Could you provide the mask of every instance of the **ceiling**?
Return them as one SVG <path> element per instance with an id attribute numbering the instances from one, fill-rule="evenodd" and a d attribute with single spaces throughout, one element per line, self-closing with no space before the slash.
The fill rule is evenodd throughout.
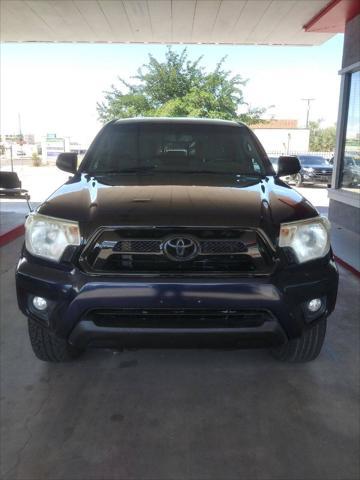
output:
<path id="1" fill-rule="evenodd" d="M 158 43 L 254 44 L 297 45 L 318 45 L 329 39 L 334 33 L 306 32 L 303 27 L 328 4 L 330 0 L 1 0 L 1 42 L 63 42 Z"/>

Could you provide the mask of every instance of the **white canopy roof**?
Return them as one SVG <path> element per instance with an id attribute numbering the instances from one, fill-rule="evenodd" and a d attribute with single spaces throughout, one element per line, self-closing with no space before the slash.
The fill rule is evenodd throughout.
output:
<path id="1" fill-rule="evenodd" d="M 196 43 L 243 44 L 318 45 L 330 38 L 334 34 L 326 33 L 305 32 L 303 26 L 327 4 L 329 0 L 1 0 L 1 42 L 94 42 L 135 43 Z"/>

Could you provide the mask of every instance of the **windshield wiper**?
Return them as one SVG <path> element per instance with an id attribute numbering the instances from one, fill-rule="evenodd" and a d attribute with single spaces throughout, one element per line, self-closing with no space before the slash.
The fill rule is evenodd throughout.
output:
<path id="1" fill-rule="evenodd" d="M 151 171 L 156 169 L 156 167 L 152 166 L 144 166 L 140 167 L 133 167 L 125 169 L 117 170 L 119 169 L 107 170 L 101 170 L 85 172 L 92 176 L 107 175 L 118 175 L 126 173 L 141 173 Z"/>
<path id="2" fill-rule="evenodd" d="M 236 173 L 236 175 L 241 176 L 246 176 L 251 177 L 262 178 L 262 179 L 266 178 L 266 174 L 265 173 L 255 172 L 238 172 L 240 173 Z"/>
<path id="3" fill-rule="evenodd" d="M 180 172 L 178 173 L 191 174 L 204 174 L 225 175 L 231 175 L 240 176 L 251 177 L 262 178 L 266 178 L 266 175 L 258 172 L 230 172 L 222 171 L 202 170 L 191 170 L 187 171 Z"/>
<path id="4" fill-rule="evenodd" d="M 224 171 L 202 170 L 166 170 L 160 169 L 155 166 L 141 166 L 118 170 L 106 170 L 90 171 L 85 173 L 92 176 L 109 175 L 118 175 L 130 173 L 146 173 L 150 172 L 161 173 L 172 173 L 176 175 L 198 174 L 225 175 L 232 175 L 242 177 L 246 177 L 265 178 L 267 175 L 257 172 L 228 172 Z"/>
<path id="5" fill-rule="evenodd" d="M 138 167 L 134 167 L 123 169 L 118 171 L 118 173 L 139 173 L 151 171 L 155 170 L 158 168 L 155 166 L 136 166 Z"/>

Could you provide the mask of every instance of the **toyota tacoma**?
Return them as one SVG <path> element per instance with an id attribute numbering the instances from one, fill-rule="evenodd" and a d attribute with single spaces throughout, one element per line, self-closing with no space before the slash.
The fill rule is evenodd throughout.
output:
<path id="1" fill-rule="evenodd" d="M 17 296 L 20 309 L 27 317 L 31 344 L 36 356 L 45 361 L 59 362 L 75 358 L 88 347 L 126 348 L 137 347 L 266 347 L 279 359 L 294 362 L 308 361 L 317 358 L 323 344 L 328 317 L 334 309 L 337 295 L 338 274 L 329 242 L 329 224 L 306 199 L 282 181 L 279 177 L 297 174 L 301 168 L 297 157 L 280 157 L 276 174 L 257 137 L 244 124 L 223 120 L 140 118 L 110 121 L 98 134 L 79 166 L 75 153 L 61 153 L 57 160 L 57 167 L 73 175 L 26 219 L 24 244 L 16 273 Z"/>

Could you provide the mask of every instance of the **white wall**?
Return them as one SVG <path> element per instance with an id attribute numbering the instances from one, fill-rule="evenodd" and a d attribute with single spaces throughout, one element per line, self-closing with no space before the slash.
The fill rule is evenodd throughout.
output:
<path id="1" fill-rule="evenodd" d="M 257 128 L 252 129 L 262 144 L 267 153 L 284 153 L 284 154 L 292 152 L 307 152 L 309 148 L 309 137 L 310 133 L 309 129 L 284 129 Z"/>

